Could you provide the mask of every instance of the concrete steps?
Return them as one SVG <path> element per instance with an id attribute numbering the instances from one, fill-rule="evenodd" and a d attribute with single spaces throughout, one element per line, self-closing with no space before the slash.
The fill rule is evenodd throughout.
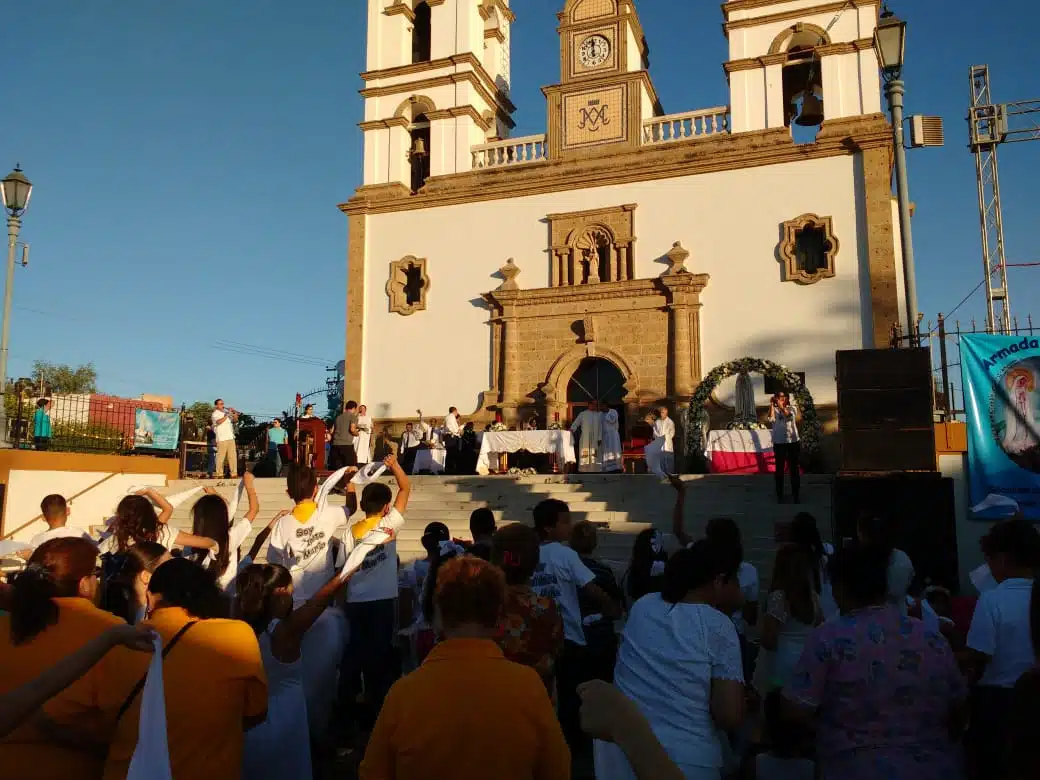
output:
<path id="1" fill-rule="evenodd" d="M 645 528 L 671 529 L 675 490 L 653 476 L 541 475 L 532 477 L 412 477 L 413 490 L 405 527 L 399 536 L 398 551 L 403 563 L 424 555 L 419 539 L 427 522 L 443 521 L 456 538 L 469 538 L 468 523 L 470 512 L 477 507 L 491 507 L 500 523 L 531 522 L 531 510 L 541 499 L 556 498 L 568 502 L 574 523 L 586 519 L 601 525 L 598 555 L 623 568 L 627 563 L 634 537 Z M 822 533 L 829 537 L 832 478 L 814 475 L 803 477 L 801 505 L 776 504 L 771 477 L 755 475 L 693 475 L 684 477 L 687 487 L 685 529 L 695 537 L 701 536 L 709 519 L 720 516 L 733 517 L 744 533 L 745 557 L 758 567 L 764 588 L 771 573 L 776 523 L 789 522 L 796 512 L 807 511 L 815 515 Z M 262 530 L 277 512 L 292 507 L 283 479 L 262 479 L 255 482 L 262 510 L 254 524 L 254 534 Z M 212 480 L 190 481 L 172 481 L 163 493 L 175 493 L 196 485 L 213 486 L 225 497 L 231 497 L 235 482 Z M 171 525 L 190 530 L 190 502 L 176 509 Z M 344 498 L 333 495 L 331 503 L 343 506 Z M 239 517 L 245 512 L 245 505 L 239 508 Z"/>

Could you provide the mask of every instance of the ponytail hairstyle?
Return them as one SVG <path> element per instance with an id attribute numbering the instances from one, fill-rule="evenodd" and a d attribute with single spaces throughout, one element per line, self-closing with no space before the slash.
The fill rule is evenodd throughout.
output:
<path id="1" fill-rule="evenodd" d="M 699 540 L 692 545 L 677 552 L 667 563 L 664 571 L 661 593 L 663 600 L 674 605 L 683 600 L 689 592 L 709 584 L 720 578 L 726 583 L 737 577 L 739 562 L 725 551 L 709 540 Z"/>
<path id="2" fill-rule="evenodd" d="M 289 588 L 292 584 L 291 573 L 283 566 L 272 564 L 251 564 L 238 574 L 236 579 L 235 618 L 246 622 L 258 636 L 263 633 L 274 618 L 274 597 L 277 590 Z"/>
<path id="3" fill-rule="evenodd" d="M 632 555 L 626 581 L 626 590 L 633 603 L 649 593 L 660 592 L 662 587 L 664 566 L 668 559 L 668 554 L 663 548 L 663 541 L 661 533 L 654 529 L 645 529 L 637 535 L 633 544 Z"/>
<path id="4" fill-rule="evenodd" d="M 811 626 L 814 622 L 816 610 L 813 594 L 813 586 L 811 560 L 808 552 L 802 547 L 792 543 L 782 545 L 776 552 L 770 590 L 772 592 L 782 591 L 786 600 L 789 612 L 794 619 Z"/>
<path id="5" fill-rule="evenodd" d="M 114 526 L 114 533 L 117 551 L 124 552 L 137 543 L 144 541 L 154 542 L 158 541 L 160 525 L 155 507 L 146 497 L 137 495 L 127 495 L 117 504 Z"/>
<path id="6" fill-rule="evenodd" d="M 38 547 L 30 559 L 27 568 L 14 579 L 11 600 L 11 640 L 13 645 L 19 645 L 30 641 L 48 627 L 57 623 L 59 618 L 59 609 L 54 599 L 80 596 L 80 581 L 95 574 L 98 551 L 94 543 L 81 537 L 53 539 Z"/>
<path id="7" fill-rule="evenodd" d="M 818 595 L 822 590 L 822 576 L 826 551 L 814 516 L 808 512 L 799 512 L 794 517 L 790 526 L 790 541 L 807 552 L 810 557 L 812 582 L 814 590 Z"/>
<path id="8" fill-rule="evenodd" d="M 143 572 L 154 573 L 164 558 L 169 552 L 166 547 L 156 542 L 142 541 L 122 553 L 102 555 L 103 581 L 101 585 L 100 607 L 133 625 L 136 616 L 132 607 L 134 586 L 137 579 Z"/>
<path id="9" fill-rule="evenodd" d="M 432 624 L 434 613 L 434 598 L 437 586 L 438 571 L 443 563 L 465 555 L 465 550 L 450 540 L 441 540 L 430 564 L 429 571 L 423 583 L 422 602 L 423 617 L 428 623 Z"/>
<path id="10" fill-rule="evenodd" d="M 159 607 L 179 607 L 184 609 L 192 616 L 199 619 L 219 618 L 227 616 L 228 611 L 226 602 L 213 574 L 187 558 L 178 557 L 171 559 L 160 565 L 153 575 L 149 583 L 148 592 L 160 598 Z"/>
<path id="11" fill-rule="evenodd" d="M 224 574 L 230 562 L 229 536 L 230 522 L 228 505 L 221 496 L 207 494 L 200 498 L 192 508 L 192 533 L 197 536 L 206 537 L 218 543 L 218 552 L 214 561 L 206 567 L 218 577 Z M 203 566 L 210 553 L 210 550 L 195 550 L 191 558 Z"/>
<path id="12" fill-rule="evenodd" d="M 532 527 L 522 523 L 513 523 L 496 531 L 492 539 L 491 548 L 491 563 L 503 570 L 507 586 L 523 586 L 529 584 L 540 560 L 540 541 L 537 533 Z"/>

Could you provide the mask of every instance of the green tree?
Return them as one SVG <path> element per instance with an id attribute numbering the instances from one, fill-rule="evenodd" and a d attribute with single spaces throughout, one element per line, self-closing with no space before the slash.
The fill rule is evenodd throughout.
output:
<path id="1" fill-rule="evenodd" d="M 48 386 L 53 394 L 91 394 L 97 392 L 97 373 L 93 363 L 88 363 L 74 368 L 67 364 L 52 363 L 45 361 L 34 361 L 32 369 L 32 378 L 37 387 L 41 385 Z"/>

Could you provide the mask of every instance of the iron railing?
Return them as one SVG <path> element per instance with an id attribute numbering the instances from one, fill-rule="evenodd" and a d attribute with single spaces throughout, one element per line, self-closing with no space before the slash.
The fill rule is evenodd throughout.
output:
<path id="1" fill-rule="evenodd" d="M 937 422 L 950 422 L 965 419 L 965 409 L 963 387 L 961 377 L 961 338 L 966 335 L 986 333 L 985 327 L 980 327 L 975 319 L 963 324 L 960 320 L 949 321 L 939 314 L 935 322 L 929 321 L 926 328 L 922 322 L 918 334 L 905 335 L 898 328 L 893 332 L 892 347 L 919 346 L 930 348 L 932 364 L 935 414 Z M 1034 325 L 1031 314 L 1026 316 L 1024 323 L 1016 317 L 1012 318 L 1010 335 L 1033 335 L 1040 331 L 1040 326 Z"/>

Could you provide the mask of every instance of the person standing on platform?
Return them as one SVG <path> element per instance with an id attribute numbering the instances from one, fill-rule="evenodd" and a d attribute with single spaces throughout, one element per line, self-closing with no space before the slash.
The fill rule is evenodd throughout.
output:
<path id="1" fill-rule="evenodd" d="M 619 428 L 619 417 L 617 411 L 611 408 L 606 410 L 603 414 L 603 428 L 602 457 L 603 471 L 609 473 L 615 473 L 623 471 L 622 443 Z"/>
<path id="2" fill-rule="evenodd" d="M 444 445 L 446 449 L 446 473 L 450 475 L 457 474 L 459 470 L 458 468 L 460 439 L 462 432 L 462 428 L 459 418 L 459 413 L 456 407 L 452 406 L 449 410 L 444 422 Z"/>
<path id="3" fill-rule="evenodd" d="M 331 452 L 331 459 L 330 468 L 334 470 L 348 466 L 355 466 L 357 462 L 355 446 L 355 441 L 360 432 L 358 425 L 359 416 L 357 412 L 358 404 L 352 400 L 346 403 L 343 411 L 337 418 L 332 429 Z"/>
<path id="4" fill-rule="evenodd" d="M 359 432 L 355 440 L 355 448 L 357 463 L 360 466 L 368 464 L 371 460 L 371 445 L 372 419 L 368 415 L 366 404 L 358 406 L 358 421 L 357 425 Z"/>
<path id="5" fill-rule="evenodd" d="M 275 477 L 281 476 L 282 466 L 282 461 L 280 447 L 286 443 L 287 439 L 287 434 L 279 419 L 274 419 L 270 427 L 267 432 L 267 446 L 268 456 L 274 467 Z"/>
<path id="6" fill-rule="evenodd" d="M 42 398 L 37 403 L 37 407 L 34 416 L 34 428 L 33 432 L 34 440 L 34 448 L 37 450 L 45 450 L 49 449 L 52 433 L 51 419 L 49 413 L 51 406 L 51 400 Z"/>
<path id="7" fill-rule="evenodd" d="M 422 441 L 422 437 L 420 432 L 416 430 L 413 423 L 407 423 L 401 439 L 400 448 L 400 460 L 403 468 L 406 473 L 411 473 L 414 465 L 417 451 Z"/>
<path id="8" fill-rule="evenodd" d="M 571 430 L 579 434 L 578 455 L 577 459 L 579 471 L 596 473 L 602 471 L 602 462 L 603 417 L 598 408 L 597 402 L 591 401 L 588 408 L 577 416 L 571 426 Z"/>
<path id="9" fill-rule="evenodd" d="M 219 398 L 215 402 L 215 409 L 211 416 L 211 422 L 215 435 L 217 449 L 215 478 L 223 479 L 225 466 L 226 463 L 232 479 L 237 479 L 239 475 L 238 471 L 237 454 L 234 427 L 234 422 L 238 417 L 238 413 L 233 409 L 225 408 L 225 401 Z"/>
<path id="10" fill-rule="evenodd" d="M 790 471 L 792 498 L 794 503 L 799 503 L 800 483 L 800 440 L 797 424 L 797 408 L 791 403 L 787 392 L 782 391 L 775 394 L 771 401 L 769 420 L 772 426 L 772 435 L 775 460 L 775 476 L 778 502 L 783 502 L 784 492 L 784 476 L 785 466 Z"/>
<path id="11" fill-rule="evenodd" d="M 653 425 L 654 442 L 647 449 L 647 464 L 650 471 L 659 477 L 663 478 L 675 472 L 674 445 L 674 439 L 676 431 L 674 422 L 669 416 L 669 410 L 663 406 L 658 409 L 658 418 Z"/>

